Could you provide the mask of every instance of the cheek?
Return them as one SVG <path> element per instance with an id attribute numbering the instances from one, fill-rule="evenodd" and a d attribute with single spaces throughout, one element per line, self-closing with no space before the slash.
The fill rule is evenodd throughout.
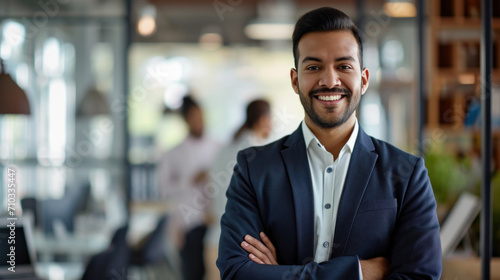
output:
<path id="1" fill-rule="evenodd" d="M 358 92 L 358 91 L 362 93 L 363 82 L 359 79 L 356 77 L 346 77 L 343 79 L 341 79 L 341 84 L 343 81 L 343 86 L 346 87 L 354 93 L 354 92 Z"/>
<path id="2" fill-rule="evenodd" d="M 301 91 L 305 93 L 310 91 L 312 88 L 314 83 L 313 79 L 309 76 L 304 76 L 298 76 L 301 78 L 297 80 L 297 85 Z"/>

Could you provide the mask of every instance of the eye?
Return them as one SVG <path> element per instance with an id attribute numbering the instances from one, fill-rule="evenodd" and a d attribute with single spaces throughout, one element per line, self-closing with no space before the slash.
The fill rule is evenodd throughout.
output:
<path id="1" fill-rule="evenodd" d="M 306 67 L 306 70 L 311 70 L 312 71 L 321 69 L 318 67 L 320 66 L 310 66 Z"/>
<path id="2" fill-rule="evenodd" d="M 353 68 L 349 65 L 342 65 L 338 67 L 340 68 L 338 69 L 345 70 L 351 69 Z"/>

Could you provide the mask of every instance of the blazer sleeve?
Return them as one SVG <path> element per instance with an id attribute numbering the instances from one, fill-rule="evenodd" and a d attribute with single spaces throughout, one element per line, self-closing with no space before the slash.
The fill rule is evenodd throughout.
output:
<path id="1" fill-rule="evenodd" d="M 431 185 L 422 158 L 418 158 L 415 165 L 401 203 L 401 212 L 395 228 L 394 236 L 390 254 L 391 272 L 388 279 L 439 279 L 442 271 L 442 256 L 440 238 L 439 232 L 440 228 L 436 212 L 436 203 Z"/>
<path id="2" fill-rule="evenodd" d="M 255 263 L 249 259 L 248 254 L 239 246 L 247 233 L 257 238 L 263 229 L 261 216 L 267 213 L 260 213 L 258 197 L 254 187 L 252 186 L 248 169 L 247 159 L 244 152 L 239 152 L 237 159 L 237 163 L 228 189 L 226 194 L 227 198 L 226 210 L 221 220 L 221 234 L 219 246 L 219 257 L 217 261 L 217 265 L 221 273 L 221 279 L 260 279 L 264 280 L 277 279 L 319 279 L 359 279 L 358 256 L 351 256 L 335 258 L 320 264 L 312 262 L 302 265 L 263 265 Z M 279 203 L 279 198 L 275 197 L 276 202 Z M 280 247 L 275 249 L 279 251 Z"/>

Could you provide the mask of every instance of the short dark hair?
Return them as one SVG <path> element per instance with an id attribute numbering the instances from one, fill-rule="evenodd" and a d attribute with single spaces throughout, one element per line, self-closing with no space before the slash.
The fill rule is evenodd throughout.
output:
<path id="1" fill-rule="evenodd" d="M 359 50 L 358 52 L 361 69 L 363 65 L 362 57 L 363 55 L 363 50 L 362 41 L 358 29 L 354 23 L 346 14 L 339 10 L 331 7 L 323 7 L 311 11 L 303 15 L 297 22 L 292 36 L 294 60 L 295 66 L 297 69 L 299 56 L 298 51 L 298 44 L 300 39 L 306 34 L 312 32 L 332 31 L 341 30 L 346 30 L 351 31 L 357 42 Z"/>
<path id="2" fill-rule="evenodd" d="M 180 109 L 181 114 L 185 119 L 189 113 L 190 110 L 195 107 L 199 107 L 198 103 L 189 95 L 187 95 L 183 97 L 183 100 L 182 105 Z"/>

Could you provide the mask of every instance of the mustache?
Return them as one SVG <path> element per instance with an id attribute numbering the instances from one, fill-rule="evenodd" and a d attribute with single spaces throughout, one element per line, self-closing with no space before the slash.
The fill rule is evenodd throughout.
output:
<path id="1" fill-rule="evenodd" d="M 349 89 L 337 88 L 318 88 L 320 89 L 315 89 L 310 91 L 309 94 L 311 96 L 318 93 L 342 93 L 346 94 L 350 96 L 352 94 L 350 90 Z"/>

